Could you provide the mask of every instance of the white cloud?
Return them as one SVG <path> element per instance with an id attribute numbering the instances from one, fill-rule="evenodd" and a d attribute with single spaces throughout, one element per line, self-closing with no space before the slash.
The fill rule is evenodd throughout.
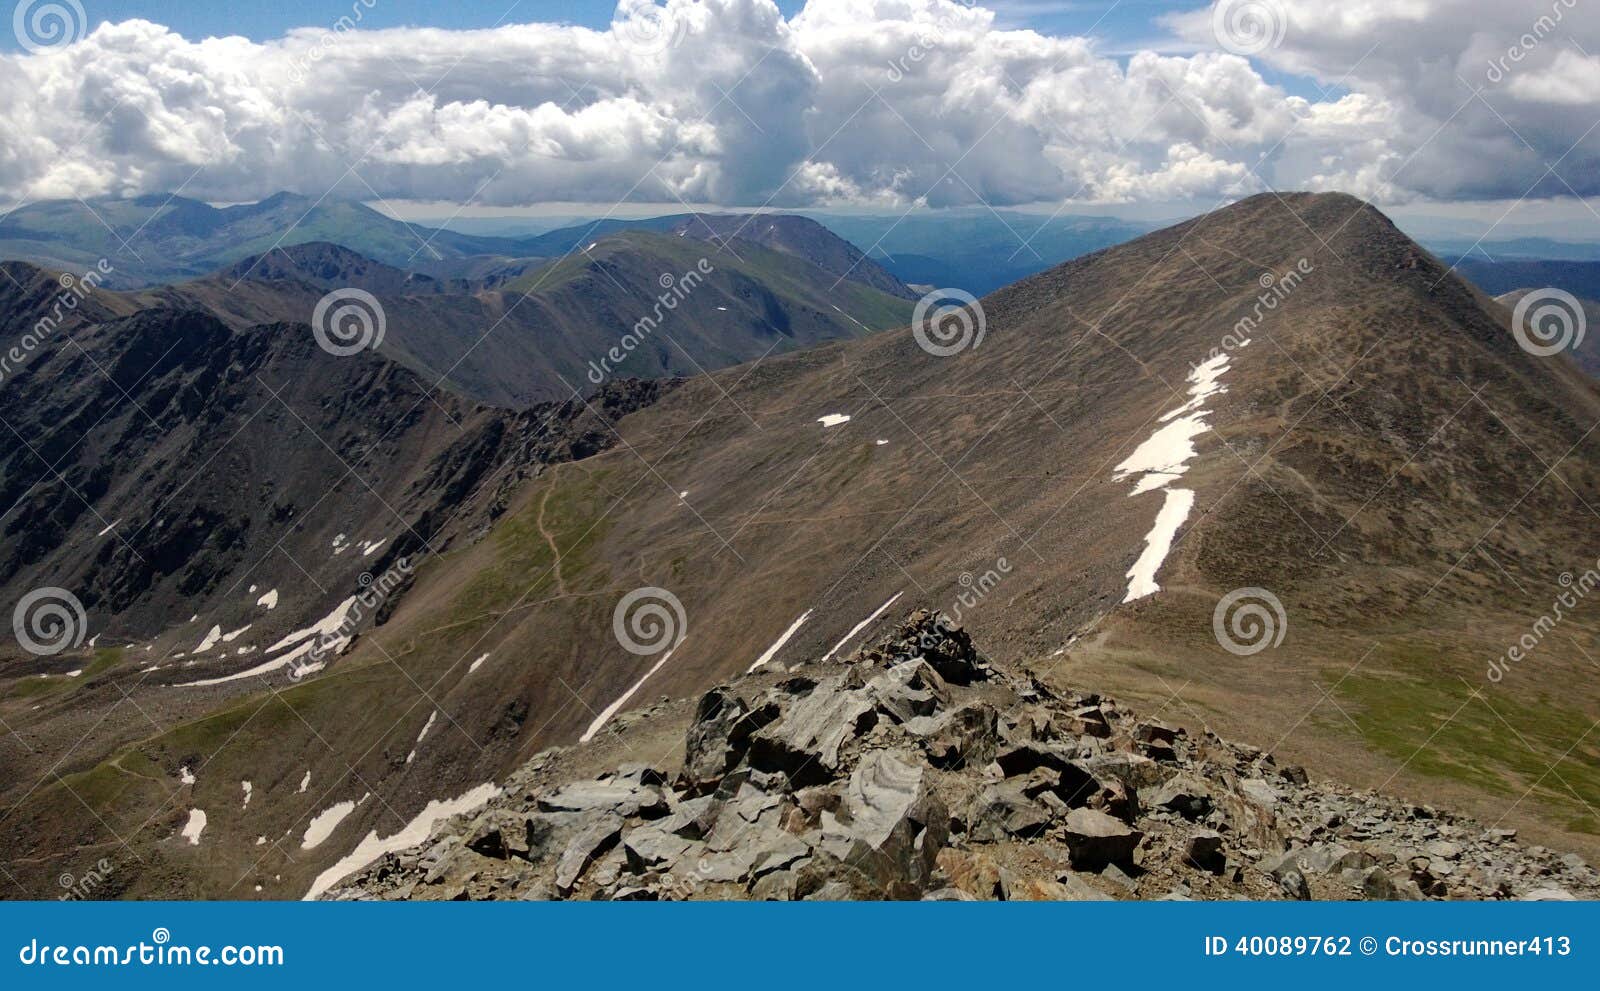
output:
<path id="1" fill-rule="evenodd" d="M 506 206 L 561 200 L 797 205 L 1011 204 L 1041 200 L 1209 199 L 1261 188 L 1342 188 L 1377 199 L 1518 195 L 1588 126 L 1571 107 L 1592 100 L 1600 62 L 1574 54 L 1568 36 L 1600 52 L 1594 17 L 1570 9 L 1496 85 L 1485 82 L 1487 67 L 1533 25 L 1550 0 L 1489 5 L 1458 0 L 1249 0 L 1286 18 L 1282 41 L 1254 59 L 1341 88 L 1311 101 L 1266 80 L 1249 59 L 1217 50 L 1208 10 L 1174 18 L 1172 28 L 1204 51 L 1175 57 L 1145 50 L 1123 60 L 1100 53 L 1089 39 L 999 29 L 991 11 L 948 0 L 814 0 L 787 22 L 769 0 L 669 0 L 660 8 L 634 2 L 609 32 L 547 23 L 472 31 L 299 29 L 264 45 L 237 38 L 192 41 L 144 20 L 100 25 L 78 44 L 47 53 L 0 56 L 0 87 L 17 97 L 0 106 L 0 200 L 172 190 L 215 200 L 251 199 L 277 191 L 460 201 Z M 1584 192 L 1600 191 L 1600 131 L 1561 169 Z M 1522 135 L 1520 139 L 1468 93 L 1456 76 L 1470 80 Z"/>
<path id="2" fill-rule="evenodd" d="M 1337 181 L 1367 174 L 1369 183 L 1397 197 L 1417 194 L 1447 200 L 1562 195 L 1571 187 L 1585 194 L 1600 193 L 1600 129 L 1589 130 L 1600 115 L 1600 57 L 1583 53 L 1600 51 L 1600 11 L 1584 0 L 1299 0 L 1231 0 L 1232 7 L 1254 7 L 1281 26 L 1281 41 L 1255 54 L 1260 63 L 1362 96 L 1383 141 L 1383 150 L 1351 143 L 1339 146 L 1347 159 L 1319 173 Z M 1170 17 L 1167 22 L 1183 37 L 1198 44 L 1223 47 L 1212 17 L 1221 0 L 1210 9 Z M 1285 176 L 1311 182 L 1292 156 L 1286 156 Z M 1576 106 L 1587 106 L 1594 114 L 1573 113 Z M 1559 178 L 1544 173 L 1554 165 Z"/>

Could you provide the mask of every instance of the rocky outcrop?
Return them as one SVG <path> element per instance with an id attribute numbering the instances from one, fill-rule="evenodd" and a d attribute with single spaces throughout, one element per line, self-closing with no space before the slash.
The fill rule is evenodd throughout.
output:
<path id="1" fill-rule="evenodd" d="M 1596 897 L 1600 876 L 1576 857 L 1518 844 L 1515 835 L 1436 810 L 1318 782 L 1266 753 L 1135 716 L 1096 694 L 1056 693 L 1033 677 L 983 659 L 965 634 L 920 611 L 889 636 L 845 661 L 750 676 L 707 692 L 688 714 L 681 764 L 629 763 L 589 779 L 564 776 L 582 761 L 583 749 L 547 751 L 517 773 L 491 808 L 445 824 L 424 849 L 389 855 L 332 893 L 339 898 L 811 899 L 1041 900 L 1238 898 L 1444 899 Z M 666 716 L 659 707 L 634 716 L 635 725 Z"/>

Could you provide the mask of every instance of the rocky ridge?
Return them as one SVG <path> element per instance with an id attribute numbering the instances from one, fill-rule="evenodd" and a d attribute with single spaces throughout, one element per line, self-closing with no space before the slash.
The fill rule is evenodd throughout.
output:
<path id="1" fill-rule="evenodd" d="M 442 823 L 424 845 L 383 858 L 329 892 L 334 899 L 795 899 L 1050 900 L 1159 899 L 1565 899 L 1600 897 L 1600 875 L 1577 857 L 1519 843 L 1514 833 L 1443 811 L 1311 779 L 1301 767 L 1279 765 L 1268 752 L 1136 716 L 1105 696 L 1052 690 L 1028 672 L 989 660 L 941 616 L 918 610 L 883 640 L 838 663 L 805 663 L 786 671 L 760 671 L 705 693 L 691 713 L 679 765 L 629 762 L 597 776 L 575 777 L 585 748 L 551 748 L 517 770 L 490 806 Z M 613 724 L 618 734 L 666 714 L 665 702 Z"/>

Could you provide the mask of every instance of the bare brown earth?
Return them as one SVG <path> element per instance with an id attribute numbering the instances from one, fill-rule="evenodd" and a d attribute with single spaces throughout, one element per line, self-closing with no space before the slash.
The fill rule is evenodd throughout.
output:
<path id="1" fill-rule="evenodd" d="M 368 832 L 393 833 L 428 803 L 498 779 L 546 745 L 571 742 L 659 659 L 624 652 L 612 632 L 613 608 L 639 586 L 668 588 L 685 607 L 688 638 L 630 701 L 690 697 L 744 670 L 809 610 L 775 662 L 818 657 L 898 591 L 954 613 L 986 648 L 1081 690 L 1110 690 L 1156 718 L 1254 743 L 1323 777 L 1455 807 L 1549 845 L 1595 854 L 1600 821 L 1594 607 L 1581 601 L 1497 684 L 1485 672 L 1596 559 L 1596 450 L 1600 392 L 1564 358 L 1538 360 L 1516 349 L 1502 310 L 1465 285 L 1372 209 L 1343 195 L 1264 196 L 1060 267 L 985 298 L 982 345 L 942 359 L 897 330 L 692 379 L 655 405 L 617 420 L 611 449 L 528 481 L 481 540 L 432 557 L 392 618 L 314 680 L 215 700 L 212 716 L 164 726 L 132 745 L 89 746 L 0 821 L 19 889 L 44 886 L 93 848 L 119 852 L 118 894 L 293 898 Z M 1113 468 L 1185 399 L 1185 378 L 1255 305 L 1265 272 L 1281 277 L 1304 258 L 1312 270 L 1236 352 L 1183 485 L 1198 495 L 1153 597 L 1122 606 L 1126 577 L 1162 500 L 1113 478 Z M 1246 585 L 1270 589 L 1283 603 L 1288 627 L 1281 645 L 1244 658 L 1218 646 L 1211 617 L 1221 595 Z M 321 846 L 301 849 L 309 818 L 342 800 L 361 803 Z M 209 811 L 200 845 L 176 835 L 191 807 Z M 956 599 L 974 584 L 993 587 L 975 603 Z M 197 764 L 195 786 L 176 781 L 183 763 Z M 12 726 L 26 708 L 8 701 L 0 710 Z M 242 779 L 256 788 L 250 807 L 238 805 Z"/>

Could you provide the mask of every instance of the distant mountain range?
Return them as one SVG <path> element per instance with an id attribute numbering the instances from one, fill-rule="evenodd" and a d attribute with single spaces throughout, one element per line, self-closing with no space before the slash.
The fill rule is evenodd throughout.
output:
<path id="1" fill-rule="evenodd" d="M 950 612 L 995 654 L 1030 671 L 1010 727 L 1047 752 L 1068 718 L 1088 733 L 1091 705 L 1039 708 L 1041 700 L 1104 690 L 1185 727 L 1198 746 L 1218 736 L 1273 744 L 1252 761 L 1396 792 L 1412 810 L 1446 800 L 1555 848 L 1594 853 L 1600 780 L 1589 754 L 1560 765 L 1600 710 L 1591 660 L 1600 625 L 1577 609 L 1502 686 L 1484 672 L 1596 555 L 1593 490 L 1600 484 L 1600 387 L 1564 356 L 1537 357 L 1517 344 L 1507 313 L 1364 203 L 1342 195 L 1261 196 L 1048 269 L 984 297 L 953 354 L 902 325 L 911 300 L 841 276 L 856 256 L 798 225 L 755 240 L 669 227 L 596 235 L 559 259 L 478 277 L 416 272 L 327 243 L 280 250 L 187 283 L 124 293 L 95 291 L 0 383 L 0 415 L 14 441 L 0 459 L 0 602 L 56 585 L 83 598 L 94 638 L 45 658 L 0 646 L 0 744 L 14 773 L 0 784 L 0 843 L 19 888 L 41 891 L 96 846 L 130 848 L 103 895 L 292 898 L 421 840 L 438 819 L 479 808 L 545 747 L 591 741 L 580 759 L 626 760 L 614 729 L 633 725 L 641 776 L 684 751 L 683 723 L 637 719 L 663 695 L 686 701 L 753 669 L 811 707 L 868 695 L 893 700 L 894 715 L 866 722 L 871 706 L 778 725 L 759 701 L 734 726 L 764 749 L 761 772 L 809 756 L 820 725 L 900 747 L 933 711 L 936 676 L 885 683 L 836 662 L 918 605 Z M 520 368 L 569 377 L 618 346 L 651 298 L 706 259 L 713 268 L 660 327 L 700 330 L 679 340 L 696 360 L 748 361 L 669 382 L 608 378 L 591 396 L 509 409 L 473 397 L 531 387 Z M 302 314 L 332 286 L 360 280 L 391 312 L 384 346 L 340 359 L 319 350 Z M 20 347 L 62 292 L 55 273 L 13 262 L 0 280 L 0 356 Z M 536 312 L 493 360 L 432 387 L 485 325 L 464 303 Z M 636 651 L 621 608 L 639 594 L 665 591 L 683 612 L 685 637 Z M 1272 623 L 1259 653 L 1217 617 L 1241 593 Z M 333 631 L 334 648 L 294 680 L 283 669 L 316 631 Z M 405 558 L 416 565 L 369 613 L 347 607 Z M 1255 872 L 1278 851 L 1243 827 L 1226 838 Z M 668 375 L 672 342 L 653 337 L 630 358 Z M 1130 780 L 1151 765 L 1111 748 Z M 963 803 L 940 823 L 982 823 Z M 1218 794 L 1272 795 L 1242 781 Z M 750 821 L 772 812 L 748 789 Z"/>

